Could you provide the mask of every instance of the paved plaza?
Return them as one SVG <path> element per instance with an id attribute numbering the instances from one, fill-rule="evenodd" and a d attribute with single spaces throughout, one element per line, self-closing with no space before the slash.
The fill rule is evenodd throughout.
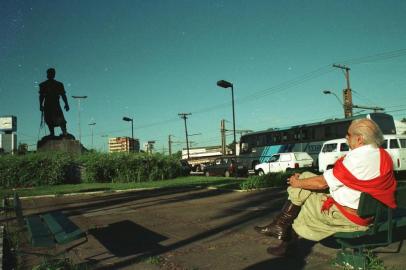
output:
<path id="1" fill-rule="evenodd" d="M 253 230 L 253 226 L 268 223 L 281 207 L 287 197 L 283 189 L 268 189 L 259 191 L 243 192 L 196 188 L 192 189 L 176 189 L 144 190 L 110 193 L 102 193 L 36 198 L 22 198 L 24 215 L 55 210 L 61 211 L 77 225 L 88 232 L 88 241 L 72 249 L 67 255 L 76 263 L 87 263 L 93 269 L 153 269 L 211 270 L 242 269 L 246 270 L 263 269 L 340 269 L 331 265 L 338 248 L 326 243 L 322 244 L 301 240 L 297 254 L 288 258 L 277 258 L 267 254 L 266 247 L 276 243 L 274 239 L 260 235 Z M 378 253 L 378 257 L 382 259 L 386 265 L 402 269 L 406 252 L 402 247 L 400 254 L 388 253 Z M 28 270 L 39 261 L 38 256 L 24 255 L 24 263 Z M 396 250 L 397 244 L 384 249 L 385 251 Z M 26 253 L 38 251 L 24 246 Z M 74 243 L 56 249 L 67 248 Z"/>

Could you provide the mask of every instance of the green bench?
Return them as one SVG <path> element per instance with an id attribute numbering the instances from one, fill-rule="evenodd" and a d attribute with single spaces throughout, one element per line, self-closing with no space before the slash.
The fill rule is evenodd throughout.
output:
<path id="1" fill-rule="evenodd" d="M 385 247 L 395 242 L 400 241 L 398 248 L 395 252 L 399 252 L 401 247 L 402 242 L 406 237 L 406 186 L 402 186 L 397 188 L 396 195 L 396 200 L 398 205 L 398 209 L 391 209 L 375 199 L 366 193 L 362 193 L 360 199 L 359 207 L 357 211 L 358 215 L 364 218 L 374 216 L 374 221 L 366 231 L 346 232 L 335 233 L 333 237 L 341 246 L 341 250 L 337 253 L 336 263 L 345 266 L 351 266 L 355 269 L 367 269 L 368 261 L 368 256 L 367 251 L 377 247 Z"/>
<path id="2" fill-rule="evenodd" d="M 32 246 L 37 247 L 51 247 L 57 244 L 61 245 L 66 244 L 79 239 L 83 238 L 85 240 L 69 248 L 69 250 L 87 241 L 88 240 L 86 232 L 82 230 L 61 212 L 57 211 L 47 213 L 31 215 L 24 218 L 21 205 L 21 202 L 16 192 L 14 195 L 14 211 L 18 224 L 27 228 L 29 239 Z"/>

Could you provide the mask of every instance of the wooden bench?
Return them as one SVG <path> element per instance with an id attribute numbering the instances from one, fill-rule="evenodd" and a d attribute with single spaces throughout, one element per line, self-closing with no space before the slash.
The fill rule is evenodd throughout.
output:
<path id="1" fill-rule="evenodd" d="M 374 221 L 366 231 L 346 232 L 335 233 L 333 237 L 341 246 L 341 250 L 337 253 L 336 263 L 345 266 L 351 266 L 355 269 L 367 269 L 368 261 L 368 256 L 367 251 L 377 247 L 384 247 L 396 242 L 400 241 L 398 248 L 395 253 L 399 252 L 401 247 L 402 242 L 406 237 L 406 186 L 400 186 L 396 192 L 396 199 L 398 208 L 392 209 L 383 204 L 366 193 L 362 193 L 360 199 L 359 207 L 357 211 L 358 215 L 364 218 L 374 216 Z"/>
<path id="2" fill-rule="evenodd" d="M 86 232 L 82 230 L 67 217 L 63 213 L 58 211 L 40 214 L 31 215 L 26 217 L 24 219 L 20 200 L 16 192 L 14 198 L 14 209 L 17 221 L 21 225 L 26 227 L 28 231 L 28 234 L 31 245 L 35 247 L 53 247 L 53 246 L 66 244 L 79 239 L 84 238 L 84 241 L 81 242 L 69 248 L 69 250 L 87 241 L 88 240 Z"/>

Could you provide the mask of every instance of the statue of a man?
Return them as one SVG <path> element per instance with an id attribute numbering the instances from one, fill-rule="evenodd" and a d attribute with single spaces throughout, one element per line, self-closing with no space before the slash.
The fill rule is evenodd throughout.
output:
<path id="1" fill-rule="evenodd" d="M 56 72 L 54 68 L 49 68 L 47 71 L 47 78 L 49 79 L 43 82 L 39 85 L 39 97 L 40 109 L 44 115 L 44 119 L 49 129 L 51 137 L 55 135 L 54 128 L 58 126 L 61 128 L 63 136 L 67 136 L 66 122 L 59 101 L 59 99 L 61 96 L 65 104 L 64 109 L 69 112 L 69 107 L 65 91 L 64 86 L 61 82 L 54 80 Z"/>

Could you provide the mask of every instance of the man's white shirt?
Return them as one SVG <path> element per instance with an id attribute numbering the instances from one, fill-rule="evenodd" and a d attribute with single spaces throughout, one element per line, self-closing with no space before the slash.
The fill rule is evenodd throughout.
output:
<path id="1" fill-rule="evenodd" d="M 380 153 L 379 148 L 376 148 L 371 145 L 364 145 L 348 152 L 343 161 L 343 164 L 352 175 L 358 179 L 367 181 L 375 178 L 380 175 Z M 330 193 L 334 200 L 341 205 L 352 208 L 357 209 L 359 204 L 359 200 L 361 192 L 350 188 L 346 186 L 334 176 L 333 169 L 328 169 L 323 175 L 326 180 L 330 190 Z"/>

